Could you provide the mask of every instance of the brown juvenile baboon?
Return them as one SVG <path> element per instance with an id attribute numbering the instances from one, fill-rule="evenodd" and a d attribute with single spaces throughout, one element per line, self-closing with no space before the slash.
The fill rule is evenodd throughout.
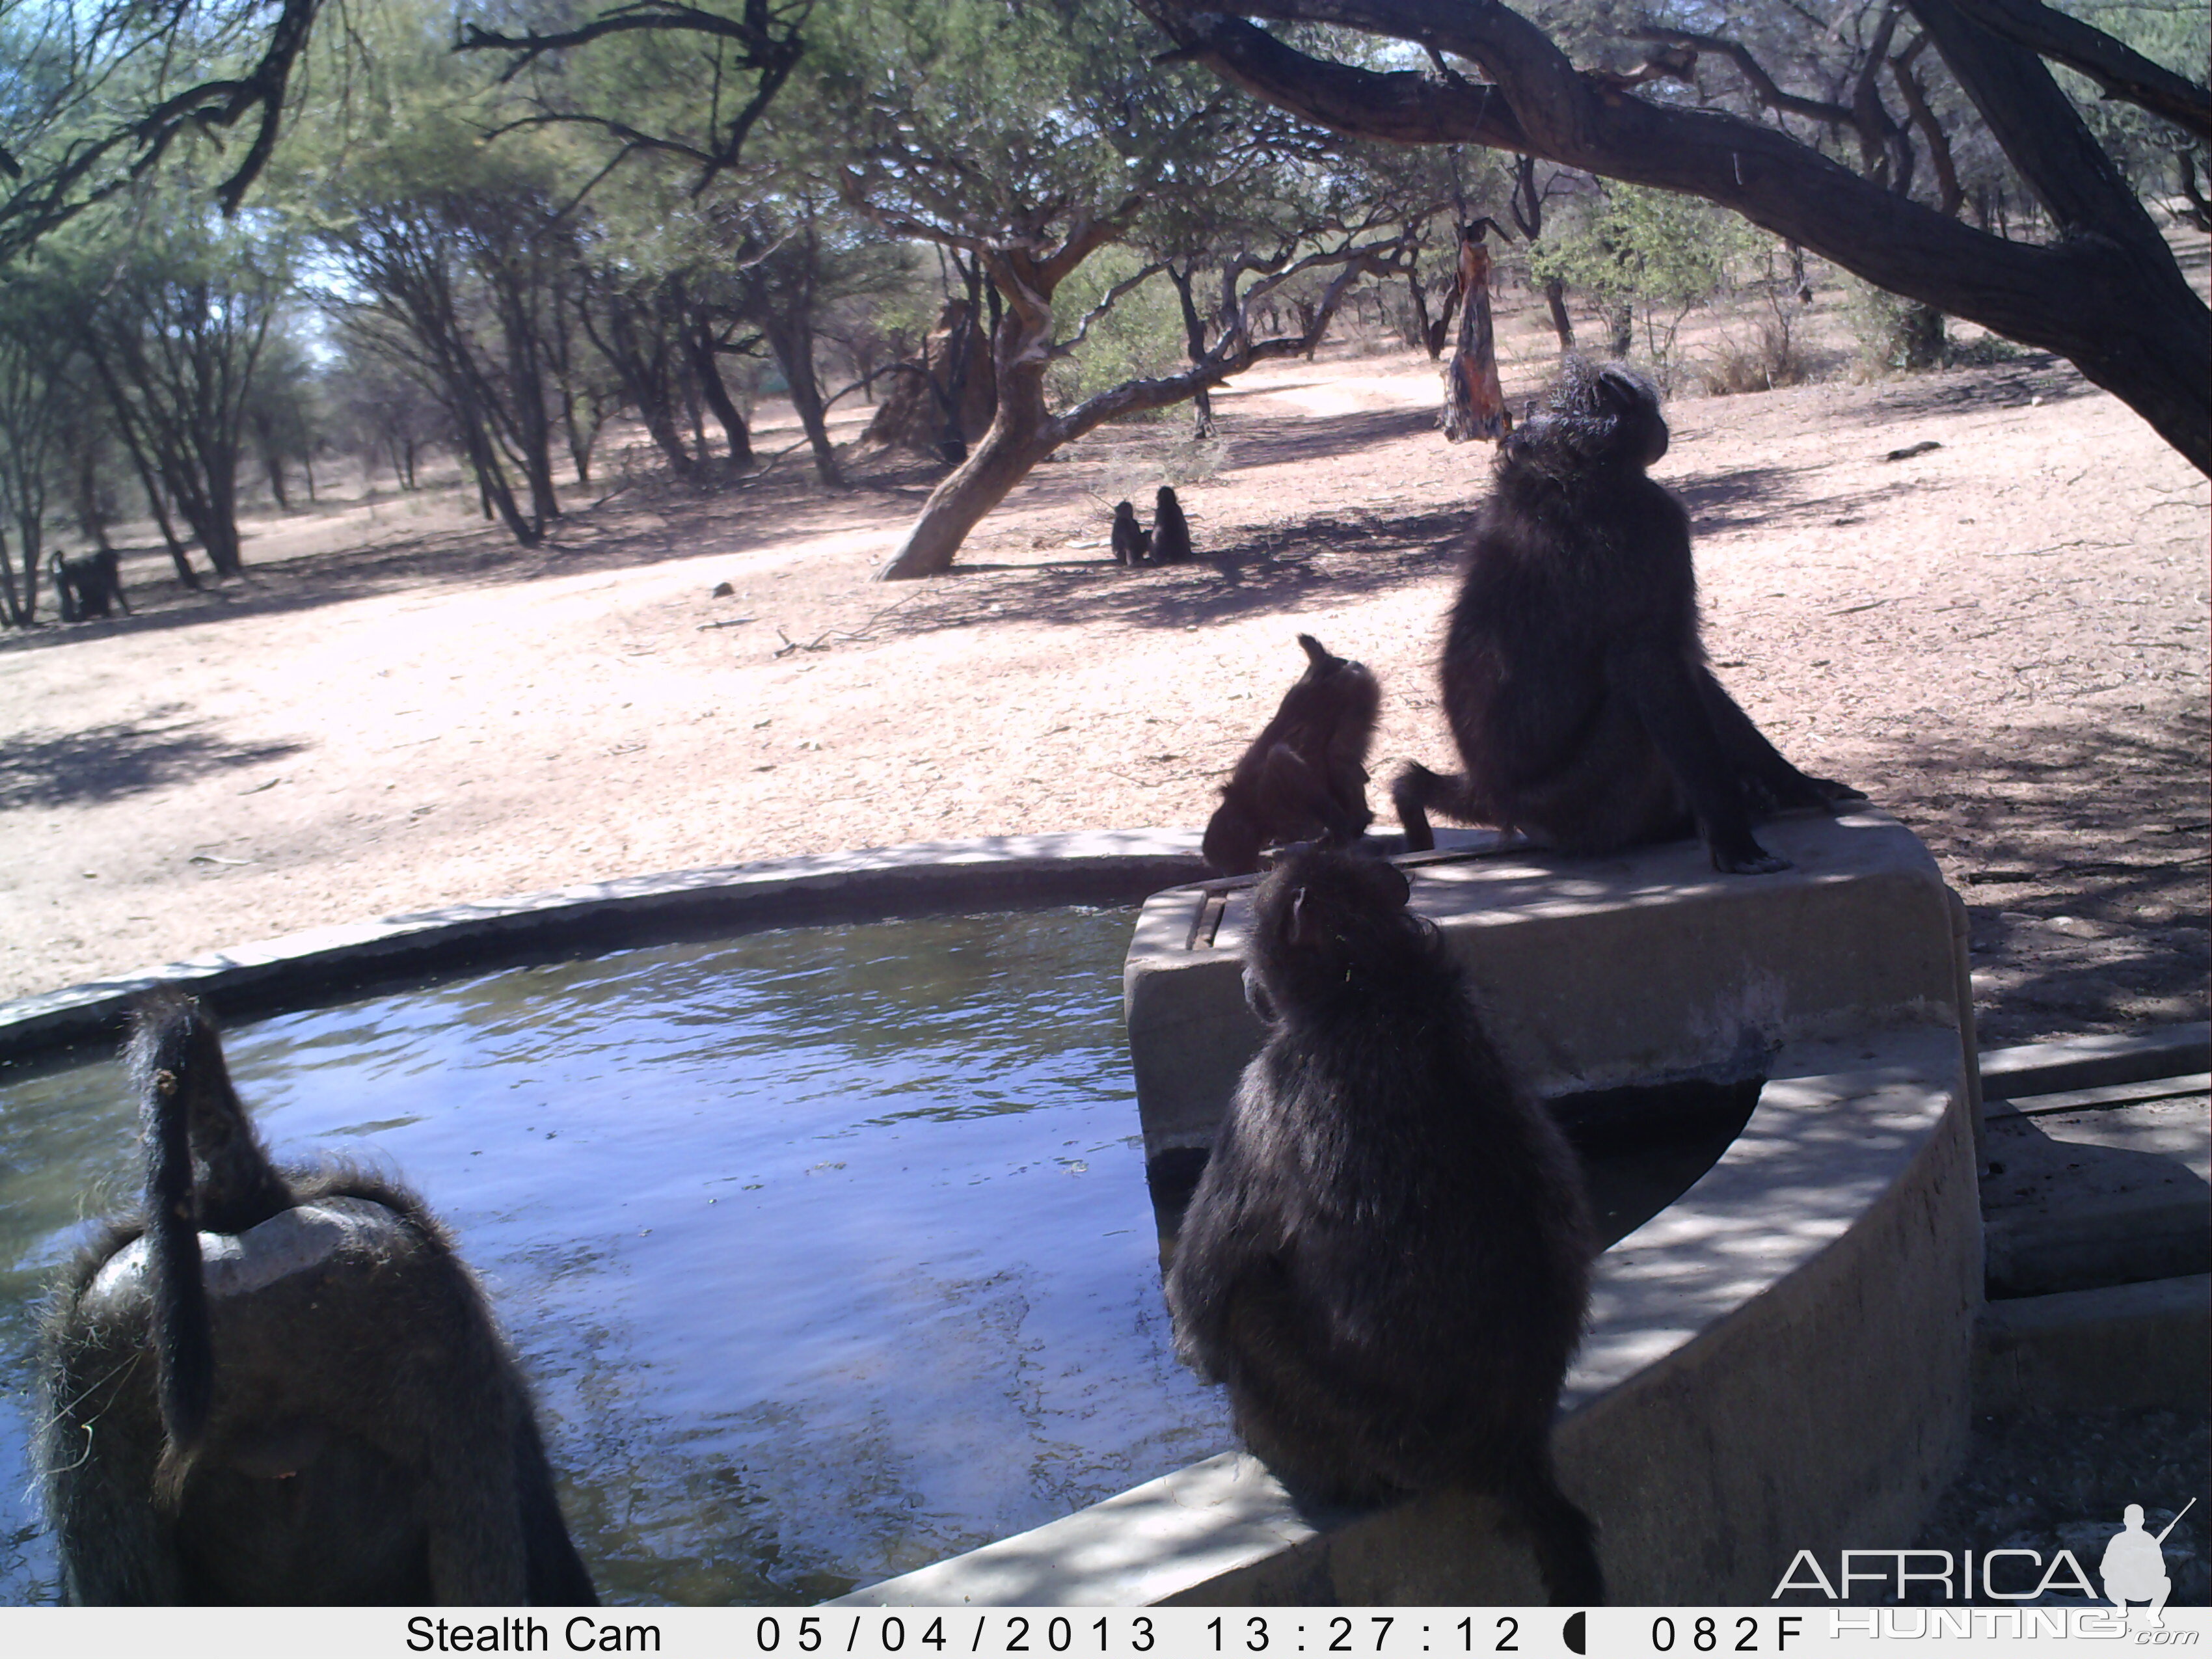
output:
<path id="1" fill-rule="evenodd" d="M 191 998 L 163 991 L 137 1007 L 128 1064 L 141 1100 L 147 1176 L 143 1213 L 114 1221 L 62 1276 L 41 1318 L 40 1365 L 46 1404 L 35 1453 L 70 1601 L 80 1603 L 595 1605 L 592 1584 L 562 1522 L 529 1395 L 477 1284 L 419 1199 L 391 1182 L 339 1169 L 311 1173 L 273 1168 L 229 1081 L 215 1028 Z"/>
<path id="2" fill-rule="evenodd" d="M 1389 862 L 1302 847 L 1288 853 L 1256 889 L 1245 972 L 1248 999 L 1269 1027 L 1264 1048 L 1246 1067 L 1183 1220 L 1166 1285 L 1182 1356 L 1210 1379 L 1227 1384 L 1240 1438 L 1296 1492 L 1328 1501 L 1371 1502 L 1449 1486 L 1496 1495 L 1528 1534 L 1553 1601 L 1593 1603 L 1604 1594 L 1589 1519 L 1557 1486 L 1550 1449 L 1559 1393 L 1584 1320 L 1592 1242 L 1588 1201 L 1576 1156 L 1544 1109 L 1516 1084 L 1481 1028 L 1460 971 L 1434 927 L 1409 910 L 1407 878 Z"/>
<path id="3" fill-rule="evenodd" d="M 1379 708 L 1379 685 L 1365 665 L 1334 656 L 1312 636 L 1300 634 L 1298 642 L 1308 656 L 1309 666 L 1284 697 L 1274 715 L 1239 760 L 1205 834 L 1201 851 L 1208 864 L 1229 875 L 1256 872 L 1262 847 L 1320 836 L 1330 846 L 1346 847 L 1358 841 L 1373 818 L 1366 801 L 1364 763 Z"/>
<path id="4" fill-rule="evenodd" d="M 1413 850 L 1433 846 L 1427 811 L 1516 830 L 1568 852 L 1601 853 L 1698 832 L 1722 872 L 1759 874 L 1790 867 L 1753 838 L 1752 823 L 1778 811 L 1864 799 L 1847 786 L 1802 775 L 1771 746 L 1713 677 L 1701 644 L 1687 516 L 1679 501 L 1645 472 L 1667 451 L 1668 436 L 1651 382 L 1617 362 L 1598 370 L 1574 356 L 1547 410 L 1501 443 L 1496 485 L 1477 515 L 1442 658 L 1442 700 L 1467 772 L 1442 776 L 1410 763 L 1393 783 L 1393 797 Z"/>
<path id="5" fill-rule="evenodd" d="M 112 615 L 111 605 L 119 605 L 126 615 L 131 613 L 119 579 L 118 556 L 113 550 L 105 549 L 71 556 L 57 550 L 50 556 L 49 567 L 57 594 L 60 619 L 66 623 Z"/>
<path id="6" fill-rule="evenodd" d="M 1117 563 L 1132 566 L 1145 562 L 1151 551 L 1151 538 L 1137 523 L 1132 503 L 1125 499 L 1115 507 L 1111 532 L 1112 556 Z"/>
<path id="7" fill-rule="evenodd" d="M 1174 489 L 1163 484 L 1157 493 L 1155 519 L 1150 538 L 1152 560 L 1156 563 L 1183 562 L 1192 558 L 1192 548 L 1188 522 Z"/>

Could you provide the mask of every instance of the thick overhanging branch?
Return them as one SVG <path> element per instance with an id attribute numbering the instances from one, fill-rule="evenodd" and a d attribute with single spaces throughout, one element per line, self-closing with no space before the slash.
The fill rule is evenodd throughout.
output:
<path id="1" fill-rule="evenodd" d="M 1248 92 L 1341 133 L 1410 144 L 1439 142 L 1434 135 L 1446 129 L 1460 136 L 1443 142 L 1472 142 L 1504 149 L 1524 149 L 1528 143 L 1506 101 L 1492 86 L 1442 81 L 1412 70 L 1386 73 L 1355 69 L 1306 57 L 1241 18 L 1182 9 L 1167 0 L 1139 0 L 1139 7 L 1174 39 L 1185 57 L 1205 64 Z M 1295 103 L 1276 97 L 1271 90 L 1295 82 L 1301 94 Z"/>
<path id="2" fill-rule="evenodd" d="M 2080 73 L 2097 85 L 2105 96 L 2130 102 L 2179 126 L 2202 139 L 2212 140 L 2212 90 L 2154 63 L 2093 26 L 2033 0 L 1952 0 L 1957 9 L 1984 30 Z"/>
<path id="3" fill-rule="evenodd" d="M 54 164 L 27 166 L 20 155 L 0 150 L 0 171 L 24 182 L 0 204 L 0 264 L 13 259 L 41 237 L 88 208 L 117 196 L 157 167 L 180 135 L 230 127 L 258 111 L 259 118 L 245 155 L 214 194 L 225 215 L 234 213 L 274 151 L 292 70 L 312 32 L 321 0 L 285 0 L 253 70 L 246 76 L 203 82 L 169 96 L 140 115 L 97 137 L 70 144 Z M 103 167 L 121 152 L 130 160 L 103 178 Z"/>
<path id="4" fill-rule="evenodd" d="M 1403 143 L 1485 143 L 1632 184 L 1692 194 L 1726 207 L 1882 288 L 2069 357 L 2093 380 L 2124 398 L 2199 469 L 2212 474 L 2212 319 L 2182 276 L 2148 216 L 2033 53 L 1978 28 L 1949 0 L 1905 0 L 2021 173 L 2054 214 L 2061 235 L 2048 245 L 2020 244 L 1969 226 L 1854 173 L 1778 130 L 1718 112 L 1656 105 L 1578 74 L 1541 30 L 1494 0 L 1255 0 L 1243 10 L 1289 21 L 1335 23 L 1447 50 L 1479 64 L 1495 85 L 1467 89 L 1407 73 L 1382 73 L 1310 58 L 1249 24 L 1176 0 L 1139 3 L 1188 55 L 1269 102 L 1346 133 Z"/>

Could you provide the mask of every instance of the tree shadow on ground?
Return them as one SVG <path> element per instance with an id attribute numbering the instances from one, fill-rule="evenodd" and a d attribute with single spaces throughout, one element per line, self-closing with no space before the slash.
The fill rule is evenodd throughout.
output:
<path id="1" fill-rule="evenodd" d="M 154 711 L 143 719 L 57 736 L 22 736 L 0 740 L 0 810 L 106 803 L 216 773 L 286 758 L 306 747 L 295 742 L 240 744 L 225 739 L 173 706 Z"/>
<path id="2" fill-rule="evenodd" d="M 1338 603 L 1434 579 L 1455 568 L 1457 538 L 1469 521 L 1466 511 L 1455 509 L 1396 516 L 1318 517 L 1250 535 L 1182 566 L 1123 568 L 1102 561 L 1046 564 L 957 566 L 937 580 L 921 605 L 902 607 L 880 623 L 885 632 L 920 635 L 969 625 L 987 605 L 994 621 L 1024 621 L 1071 628 L 1107 623 L 1142 629 L 1182 629 L 1294 611 L 1317 595 Z"/>
<path id="3" fill-rule="evenodd" d="M 2160 736 L 2054 726 L 2016 727 L 2002 734 L 2004 746 L 1938 738 L 1911 740 L 1893 776 L 1874 781 L 1878 802 L 1916 829 L 1968 904 L 1982 1039 L 1990 1047 L 2024 1041 L 2051 1030 L 2124 1030 L 2206 1018 L 2208 830 L 2204 757 L 2212 732 L 2202 711 L 2190 710 Z"/>
<path id="4" fill-rule="evenodd" d="M 543 545 L 522 548 L 499 526 L 475 524 L 343 550 L 255 559 L 250 546 L 246 575 L 188 591 L 169 572 L 160 546 L 125 548 L 125 578 L 135 611 L 103 623 L 42 626 L 0 636 L 0 651 L 50 649 L 118 631 L 167 631 L 215 620 L 295 613 L 388 592 L 485 588 L 546 579 L 643 568 L 709 552 L 736 555 L 796 539 L 848 532 L 895 531 L 908 520 L 948 469 L 940 463 L 902 452 L 860 453 L 843 451 L 848 489 L 826 492 L 793 458 L 738 479 L 714 472 L 690 483 L 654 474 L 573 507 Z M 1433 410 L 1414 408 L 1304 418 L 1224 411 L 1220 424 L 1236 470 L 1337 457 L 1435 428 Z M 1163 422 L 1100 431 L 1034 471 L 1022 485 L 1022 507 L 1085 511 L 1097 502 L 1101 470 L 1164 465 L 1164 453 L 1188 440 L 1186 427 Z M 953 576 L 993 566 L 962 563 Z"/>
<path id="5" fill-rule="evenodd" d="M 1904 478 L 1869 489 L 1819 495 L 1805 494 L 1802 481 L 1819 468 L 1757 467 L 1719 469 L 1662 479 L 1682 501 L 1691 514 L 1693 538 L 1751 528 L 1782 528 L 1795 525 L 1834 525 L 1853 521 L 1896 497 L 1924 495 L 1934 487 L 1924 480 Z"/>
<path id="6" fill-rule="evenodd" d="M 1224 410 L 1216 424 L 1219 434 L 1231 446 L 1234 471 L 1340 458 L 1368 447 L 1437 431 L 1438 416 L 1435 408 L 1416 406 L 1292 418 Z"/>
<path id="7" fill-rule="evenodd" d="M 1885 385 L 1879 398 L 1826 410 L 1821 418 L 1831 428 L 1887 426 L 1911 417 L 1954 414 L 1966 409 L 1996 410 L 2021 408 L 2100 395 L 2100 391 L 2073 364 L 2052 354 L 2029 349 L 1986 363 L 1963 363 L 1948 369 L 1902 374 Z M 2014 351 L 2008 343 L 1987 347 L 1976 341 L 1961 349 L 1970 353 L 1978 350 Z"/>

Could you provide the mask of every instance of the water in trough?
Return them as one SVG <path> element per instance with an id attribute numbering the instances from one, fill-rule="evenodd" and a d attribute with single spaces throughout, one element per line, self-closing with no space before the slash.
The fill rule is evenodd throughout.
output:
<path id="1" fill-rule="evenodd" d="M 236 1082 L 280 1159 L 366 1158 L 413 1183 L 457 1233 L 533 1379 L 578 1543 L 611 1602 L 811 1602 L 1052 1519 L 1231 1445 L 1225 1403 L 1175 1361 L 1118 1000 L 1131 912 L 1067 909 L 785 929 L 483 975 L 240 1024 L 227 1038 Z M 0 1603 L 55 1600 L 58 1570 L 28 1486 L 31 1310 L 48 1276 L 88 1231 L 86 1218 L 127 1203 L 136 1178 L 133 1109 L 112 1060 L 0 1068 Z M 1751 1098 L 1706 1099 L 1663 1147 L 1592 1148 L 1596 1205 L 1615 1237 L 1686 1187 L 1728 1144 Z"/>

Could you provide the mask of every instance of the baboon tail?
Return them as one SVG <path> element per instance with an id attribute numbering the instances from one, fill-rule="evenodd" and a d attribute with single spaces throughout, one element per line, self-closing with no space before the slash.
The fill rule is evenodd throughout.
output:
<path id="1" fill-rule="evenodd" d="M 527 1600 L 533 1606 L 595 1607 L 600 1604 L 587 1570 L 573 1542 L 560 1510 L 553 1475 L 532 1412 L 526 1407 L 518 1413 L 516 1433 L 517 1482 L 526 1565 Z"/>
<path id="2" fill-rule="evenodd" d="M 136 1009 L 128 1064 L 139 1094 L 146 1160 L 152 1305 L 161 1413 L 173 1455 L 187 1456 L 198 1449 L 205 1431 L 211 1394 L 213 1366 L 195 1200 L 190 1131 L 190 1104 L 197 1083 L 191 1070 L 193 1040 L 202 1018 L 191 1000 L 170 992 L 143 999 Z"/>
<path id="3" fill-rule="evenodd" d="M 1548 1467 L 1529 1471 L 1508 1494 L 1527 1530 L 1553 1606 L 1602 1605 L 1606 1595 L 1603 1576 L 1595 1546 L 1595 1528 L 1587 1515 L 1563 1494 Z"/>
<path id="4" fill-rule="evenodd" d="M 1312 635 L 1302 633 L 1296 638 L 1315 668 L 1325 670 L 1340 664 L 1342 660 L 1333 654 Z"/>

